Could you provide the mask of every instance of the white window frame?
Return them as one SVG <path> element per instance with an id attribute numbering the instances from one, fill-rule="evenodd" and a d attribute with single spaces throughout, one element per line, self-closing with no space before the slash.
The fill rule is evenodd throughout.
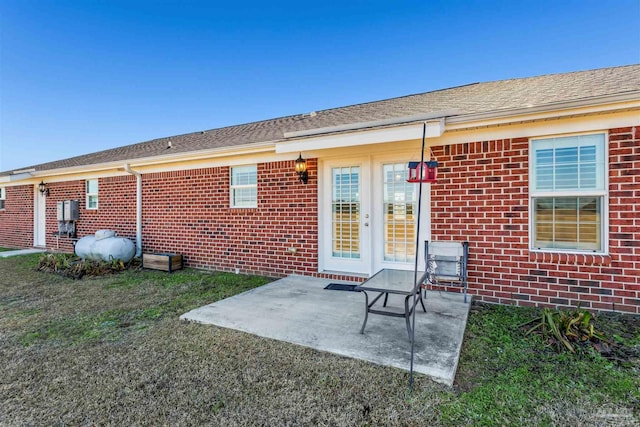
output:
<path id="1" fill-rule="evenodd" d="M 249 164 L 247 165 L 243 165 L 233 166 L 229 168 L 230 180 L 230 208 L 257 208 L 257 164 Z M 248 169 L 253 169 L 255 176 L 255 183 L 247 184 L 240 184 L 234 183 L 234 169 L 238 170 L 241 169 L 250 170 Z M 243 204 L 236 203 L 236 199 L 235 195 L 237 190 L 251 189 L 255 189 L 255 199 Z"/>
<path id="2" fill-rule="evenodd" d="M 530 138 L 529 143 L 529 250 L 535 252 L 577 253 L 607 255 L 608 251 L 608 231 L 609 227 L 608 194 L 608 133 L 604 131 L 596 132 L 558 135 Z M 535 246 L 535 210 L 534 199 L 547 197 L 600 197 L 601 216 L 600 227 L 601 248 L 596 250 L 573 248 L 543 248 Z M 602 158 L 602 167 L 596 169 L 596 179 L 601 182 L 600 188 L 585 190 L 539 190 L 535 189 L 536 177 L 535 146 L 543 141 L 555 139 L 561 141 L 564 137 L 568 141 L 572 138 L 580 136 L 591 136 L 594 135 L 602 135 L 602 141 L 601 152 L 596 147 L 596 160 L 599 154 Z"/>
<path id="3" fill-rule="evenodd" d="M 6 188 L 4 187 L 0 187 L 0 210 L 4 210 L 5 209 L 6 199 Z"/>
<path id="4" fill-rule="evenodd" d="M 89 210 L 97 210 L 99 206 L 99 179 L 87 179 L 85 182 L 85 191 L 86 193 L 85 208 Z M 96 192 L 89 192 L 89 183 L 95 181 L 96 185 Z M 95 207 L 90 207 L 90 197 L 95 197 Z"/>

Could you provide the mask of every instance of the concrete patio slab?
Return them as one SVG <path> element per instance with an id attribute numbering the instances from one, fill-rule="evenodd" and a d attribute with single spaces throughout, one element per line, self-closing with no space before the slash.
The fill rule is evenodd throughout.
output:
<path id="1" fill-rule="evenodd" d="M 32 249 L 24 249 L 18 250 L 4 251 L 0 252 L 0 258 L 5 258 L 15 256 L 32 254 L 37 253 L 42 253 L 46 252 L 46 249 L 39 249 L 36 248 Z"/>
<path id="2" fill-rule="evenodd" d="M 324 290 L 325 285 L 336 281 L 300 276 L 292 276 L 191 311 L 180 317 L 184 320 L 234 329 L 265 337 L 288 342 L 409 371 L 411 346 L 403 319 L 370 314 L 364 335 L 359 333 L 364 317 L 364 295 L 358 292 Z M 426 375 L 436 381 L 449 385 L 453 384 L 469 310 L 471 302 L 465 303 L 460 293 L 428 292 L 425 302 L 427 313 L 418 308 L 416 318 L 414 372 Z M 401 297 L 390 295 L 389 305 L 401 305 L 403 301 Z"/>

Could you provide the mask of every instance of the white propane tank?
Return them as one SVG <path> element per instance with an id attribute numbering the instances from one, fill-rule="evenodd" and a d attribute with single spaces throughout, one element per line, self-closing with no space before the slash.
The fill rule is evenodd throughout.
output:
<path id="1" fill-rule="evenodd" d="M 116 232 L 112 230 L 99 230 L 95 232 L 95 240 L 97 241 L 108 238 L 115 237 L 116 237 Z"/>
<path id="2" fill-rule="evenodd" d="M 115 231 L 109 230 L 100 230 L 93 235 L 86 236 L 77 241 L 75 247 L 75 251 L 77 255 L 83 259 L 110 261 L 115 259 L 119 259 L 125 262 L 129 261 L 134 257 L 136 250 L 135 245 L 131 240 L 120 237 L 116 237 Z"/>

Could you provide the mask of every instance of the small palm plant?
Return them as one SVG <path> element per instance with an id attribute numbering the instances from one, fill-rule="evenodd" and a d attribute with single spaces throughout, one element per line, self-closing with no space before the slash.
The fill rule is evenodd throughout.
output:
<path id="1" fill-rule="evenodd" d="M 543 309 L 541 316 L 523 325 L 524 326 L 534 325 L 525 331 L 525 336 L 535 332 L 539 333 L 549 344 L 555 345 L 558 350 L 566 349 L 572 353 L 576 353 L 575 344 L 578 343 L 583 344 L 588 343 L 594 345 L 599 343 L 608 341 L 602 332 L 596 330 L 594 324 L 595 318 L 591 313 L 584 309 L 578 308 L 570 312 L 558 311 L 554 311 L 548 308 Z"/>

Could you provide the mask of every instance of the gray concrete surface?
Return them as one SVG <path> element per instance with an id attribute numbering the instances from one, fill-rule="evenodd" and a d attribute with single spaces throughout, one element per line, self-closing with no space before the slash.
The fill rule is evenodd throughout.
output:
<path id="1" fill-rule="evenodd" d="M 273 339 L 280 340 L 374 363 L 409 370 L 411 349 L 404 319 L 370 314 L 364 335 L 359 333 L 364 317 L 365 296 L 357 292 L 328 290 L 322 289 L 328 284 L 336 281 L 300 276 L 291 276 L 246 292 L 191 311 L 180 317 L 184 320 L 230 328 Z M 418 308 L 416 319 L 414 372 L 426 375 L 438 382 L 452 386 L 456 371 L 470 304 L 463 302 L 462 293 L 428 292 L 425 302 L 427 313 Z M 403 302 L 401 297 L 391 295 L 389 305 L 400 306 Z"/>
<path id="2" fill-rule="evenodd" d="M 0 258 L 5 258 L 13 256 L 24 255 L 36 253 L 42 253 L 46 252 L 46 249 L 39 249 L 33 248 L 35 249 L 24 249 L 18 250 L 4 251 L 0 252 Z"/>

